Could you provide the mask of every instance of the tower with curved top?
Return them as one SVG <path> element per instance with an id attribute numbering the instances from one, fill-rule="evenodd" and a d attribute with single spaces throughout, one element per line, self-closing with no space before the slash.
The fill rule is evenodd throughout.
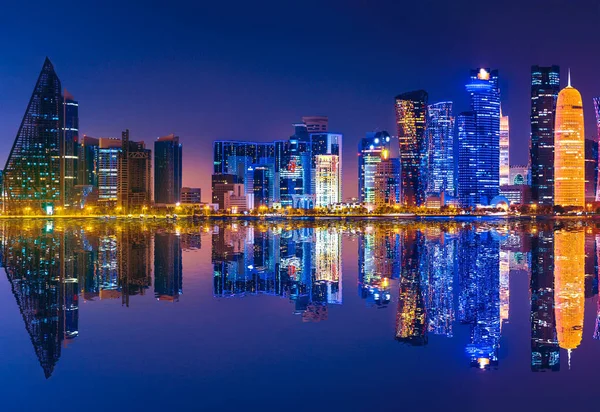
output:
<path id="1" fill-rule="evenodd" d="M 585 148 L 583 108 L 581 95 L 578 90 L 572 87 L 569 74 L 569 79 L 567 87 L 561 90 L 558 95 L 555 121 L 554 194 L 554 205 L 583 208 L 585 204 Z"/>

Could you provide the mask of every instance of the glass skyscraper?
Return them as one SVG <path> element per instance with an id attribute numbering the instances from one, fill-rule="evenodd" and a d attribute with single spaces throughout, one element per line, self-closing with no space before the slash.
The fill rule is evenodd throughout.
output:
<path id="1" fill-rule="evenodd" d="M 180 196 L 182 184 L 182 146 L 179 142 L 179 137 L 172 134 L 167 136 L 161 137 L 155 142 L 154 147 L 155 169 L 154 177 L 155 199 L 155 203 L 162 204 L 175 204 L 180 202 Z"/>
<path id="2" fill-rule="evenodd" d="M 556 102 L 560 87 L 560 77 L 559 66 L 542 67 L 538 66 L 532 66 L 531 73 L 531 143 L 530 152 L 531 174 L 531 187 L 532 201 L 542 205 L 553 205 L 554 199 L 554 129 Z"/>
<path id="3" fill-rule="evenodd" d="M 32 94 L 4 169 L 4 180 L 3 197 L 7 208 L 29 207 L 50 209 L 57 205 L 70 205 L 70 199 L 65 198 L 76 183 L 76 168 L 78 129 L 78 105 L 68 93 L 64 98 L 61 91 L 61 83 L 50 60 L 46 58 Z M 68 144 L 65 139 L 70 139 Z"/>
<path id="4" fill-rule="evenodd" d="M 456 196 L 455 189 L 455 158 L 454 147 L 455 143 L 454 134 L 454 130 L 453 103 L 449 101 L 432 104 L 428 106 L 427 119 L 428 163 L 428 173 L 427 196 L 442 196 L 452 198 Z"/>
<path id="5" fill-rule="evenodd" d="M 402 172 L 402 195 L 403 203 L 409 206 L 419 206 L 425 204 L 425 193 L 427 181 L 427 154 L 426 127 L 428 94 L 423 90 L 419 90 L 401 94 L 395 97 L 395 108 Z"/>
<path id="6" fill-rule="evenodd" d="M 500 152 L 500 94 L 498 86 L 498 71 L 480 68 L 471 71 L 470 81 L 466 86 L 466 91 L 470 94 L 471 106 L 471 114 L 461 114 L 459 121 L 459 203 L 463 206 L 489 205 L 499 192 Z"/>

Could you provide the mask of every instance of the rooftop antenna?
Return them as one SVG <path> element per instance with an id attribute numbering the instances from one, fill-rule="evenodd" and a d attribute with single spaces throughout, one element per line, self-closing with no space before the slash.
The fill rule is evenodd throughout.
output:
<path id="1" fill-rule="evenodd" d="M 568 86 L 566 87 L 571 87 L 571 78 L 570 67 L 568 70 Z"/>

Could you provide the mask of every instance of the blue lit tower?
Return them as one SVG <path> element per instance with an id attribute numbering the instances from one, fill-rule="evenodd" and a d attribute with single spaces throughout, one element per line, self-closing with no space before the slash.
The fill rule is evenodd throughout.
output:
<path id="1" fill-rule="evenodd" d="M 475 120 L 476 116 L 474 112 L 462 112 L 457 117 L 458 147 L 458 157 L 457 166 L 459 173 L 457 173 L 457 196 L 461 207 L 470 207 L 476 205 L 478 196 L 477 189 L 477 153 L 478 149 L 476 137 L 476 124 Z"/>
<path id="2" fill-rule="evenodd" d="M 82 183 L 78 182 L 78 174 L 79 130 L 78 103 L 66 89 L 62 100 L 63 106 L 63 116 L 60 153 L 61 151 L 60 165 L 61 169 L 60 173 L 61 189 L 61 204 L 66 207 L 75 206 L 75 186 Z"/>
<path id="3" fill-rule="evenodd" d="M 425 194 L 427 182 L 427 150 L 426 127 L 428 94 L 423 90 L 419 90 L 401 94 L 395 97 L 395 111 L 400 154 L 402 181 L 402 197 L 403 203 L 409 206 L 419 206 L 425 204 Z"/>
<path id="4" fill-rule="evenodd" d="M 530 117 L 531 129 L 530 161 L 531 165 L 531 189 L 532 201 L 538 204 L 552 206 L 554 202 L 554 134 L 555 116 L 557 97 L 560 90 L 560 67 L 555 65 L 549 67 L 531 66 L 531 113 Z"/>
<path id="5" fill-rule="evenodd" d="M 470 94 L 472 118 L 474 125 L 474 135 L 468 134 L 461 136 L 459 131 L 459 175 L 464 174 L 469 175 L 467 187 L 463 187 L 466 193 L 472 193 L 475 197 L 468 199 L 468 203 L 464 203 L 465 199 L 459 199 L 464 206 L 487 205 L 499 194 L 500 152 L 500 94 L 498 86 L 498 71 L 480 68 L 471 71 L 470 81 L 466 86 L 466 91 Z M 471 149 L 468 154 L 469 159 L 461 159 L 460 155 L 467 154 L 462 149 L 461 145 L 466 145 Z M 459 191 L 461 182 L 459 180 Z"/>
<path id="6" fill-rule="evenodd" d="M 365 138 L 361 139 L 358 146 L 358 159 L 359 163 L 358 167 L 359 189 L 358 193 L 359 199 L 362 203 L 375 204 L 375 179 L 377 164 L 381 162 L 382 158 L 383 149 L 389 149 L 391 137 L 385 130 L 379 132 L 368 132 Z"/>
<path id="7" fill-rule="evenodd" d="M 433 196 L 442 196 L 445 198 L 451 198 L 455 197 L 455 176 L 454 131 L 453 102 L 443 102 L 435 103 L 428 106 L 427 117 L 428 164 L 428 175 L 427 194 Z"/>

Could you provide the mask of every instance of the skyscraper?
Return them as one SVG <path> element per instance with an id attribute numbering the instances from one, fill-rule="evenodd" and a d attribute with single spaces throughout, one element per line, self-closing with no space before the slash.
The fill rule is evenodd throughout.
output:
<path id="1" fill-rule="evenodd" d="M 98 189 L 98 198 L 99 204 L 114 207 L 117 201 L 119 170 L 119 158 L 122 148 L 121 140 L 114 138 L 100 138 L 97 154 L 96 165 L 96 170 Z"/>
<path id="2" fill-rule="evenodd" d="M 428 196 L 456 197 L 455 186 L 455 157 L 454 148 L 455 144 L 454 131 L 453 103 L 448 101 L 428 105 L 427 120 L 428 162 L 429 162 L 427 177 L 428 177 L 427 192 Z"/>
<path id="3" fill-rule="evenodd" d="M 510 171 L 510 152 L 509 154 L 510 144 L 509 117 L 507 116 L 501 116 L 500 121 L 500 143 L 499 147 L 500 153 L 500 172 L 499 180 L 500 186 L 505 186 L 511 184 L 509 179 Z"/>
<path id="4" fill-rule="evenodd" d="M 554 131 L 556 104 L 557 98 L 560 88 L 560 71 L 558 66 L 543 67 L 537 66 L 532 66 L 531 71 L 531 143 L 530 152 L 532 201 L 542 205 L 554 205 Z"/>
<path id="5" fill-rule="evenodd" d="M 389 147 L 391 139 L 389 134 L 385 131 L 379 132 L 371 132 L 367 133 L 365 138 L 361 139 L 358 148 L 359 163 L 358 167 L 359 179 L 359 189 L 358 193 L 360 202 L 373 205 L 375 202 L 375 180 L 376 166 L 381 161 L 383 150 L 385 149 L 389 150 Z"/>
<path id="6" fill-rule="evenodd" d="M 426 128 L 428 94 L 423 90 L 419 90 L 401 94 L 395 97 L 395 108 L 402 174 L 402 202 L 409 206 L 419 206 L 425 204 L 425 193 L 427 181 L 427 144 L 425 132 Z"/>
<path id="7" fill-rule="evenodd" d="M 78 160 L 79 130 L 78 103 L 70 93 L 65 90 L 62 102 L 63 106 L 63 120 L 60 151 L 61 155 L 60 164 L 61 170 L 60 174 L 61 182 L 61 204 L 65 207 L 75 206 L 75 186 L 79 184 L 78 179 Z"/>
<path id="8" fill-rule="evenodd" d="M 340 202 L 340 194 L 339 190 L 341 177 L 340 174 L 340 168 L 339 157 L 336 155 L 317 155 L 316 158 L 315 176 L 316 184 L 316 207 L 327 207 Z"/>
<path id="9" fill-rule="evenodd" d="M 4 181 L 3 195 L 5 207 L 12 209 L 23 207 L 43 208 L 51 212 L 53 207 L 67 202 L 64 197 L 66 176 L 65 171 L 66 167 L 65 160 L 69 158 L 69 173 L 73 172 L 71 157 L 76 155 L 70 151 L 73 145 L 69 145 L 69 151 L 64 141 L 66 132 L 65 122 L 66 108 L 68 107 L 69 122 L 68 126 L 70 138 L 77 135 L 77 116 L 76 103 L 69 94 L 64 100 L 61 91 L 61 83 L 50 60 L 46 58 L 5 165 L 3 177 Z M 69 180 L 74 176 L 70 173 Z M 69 107 L 64 103 L 69 102 Z"/>
<path id="10" fill-rule="evenodd" d="M 158 138 L 154 145 L 154 150 L 155 168 L 154 179 L 155 203 L 160 204 L 175 204 L 180 202 L 180 195 L 182 184 L 182 146 L 179 142 L 179 137 L 172 134 L 170 135 Z"/>
<path id="11" fill-rule="evenodd" d="M 458 195 L 462 206 L 488 205 L 499 193 L 500 151 L 500 94 L 498 86 L 498 70 L 479 68 L 470 72 L 470 83 L 466 84 L 466 89 L 470 96 L 471 106 L 471 114 L 463 116 L 459 124 L 459 190 L 463 193 Z"/>
<path id="12" fill-rule="evenodd" d="M 130 141 L 129 136 L 129 130 L 122 131 L 121 150 L 118 159 L 118 176 L 117 205 L 125 212 L 130 212 L 135 210 L 142 211 L 145 207 L 149 207 L 152 199 L 151 184 L 151 151 L 146 149 L 144 142 L 138 142 Z"/>
<path id="13" fill-rule="evenodd" d="M 595 139 L 590 139 L 586 138 L 584 142 L 585 148 L 585 201 L 590 202 L 595 201 L 598 187 L 598 141 Z"/>
<path id="14" fill-rule="evenodd" d="M 571 87 L 569 75 L 568 86 L 560 91 L 557 101 L 554 132 L 555 136 L 554 165 L 554 205 L 565 206 L 585 207 L 585 169 L 584 124 L 582 101 L 581 95 L 575 88 Z"/>
<path id="15" fill-rule="evenodd" d="M 596 138 L 597 141 L 600 141 L 600 97 L 593 98 L 594 105 L 594 109 L 596 120 L 596 124 L 597 128 L 596 133 L 597 133 Z M 600 201 L 600 184 L 597 183 L 600 182 L 600 176 L 599 176 L 596 179 L 597 184 L 596 189 L 595 201 Z M 600 174 L 600 167 L 598 167 L 598 173 Z M 597 160 L 598 164 L 600 165 L 600 159 Z M 599 155 L 600 157 L 600 152 Z"/>

